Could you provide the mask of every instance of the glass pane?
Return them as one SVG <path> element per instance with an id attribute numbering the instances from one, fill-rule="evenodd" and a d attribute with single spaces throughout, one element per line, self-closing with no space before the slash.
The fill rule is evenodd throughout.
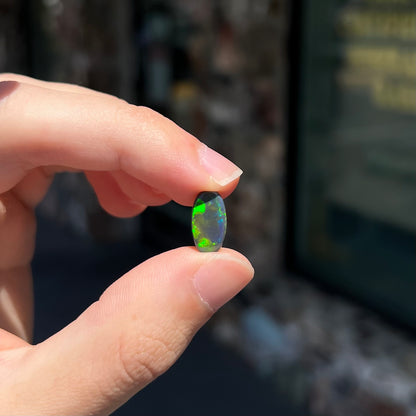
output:
<path id="1" fill-rule="evenodd" d="M 416 328 L 416 36 L 416 2 L 412 0 L 327 1 L 318 3 L 306 0 L 302 34 L 301 81 L 299 101 L 299 121 L 298 166 L 295 231 L 295 254 L 298 266 L 334 286 L 350 293 L 387 314 Z"/>

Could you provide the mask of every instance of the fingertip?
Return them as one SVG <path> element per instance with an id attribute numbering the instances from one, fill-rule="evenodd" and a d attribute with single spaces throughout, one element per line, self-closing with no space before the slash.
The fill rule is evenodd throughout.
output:
<path id="1" fill-rule="evenodd" d="M 242 254 L 235 250 L 227 248 L 221 248 L 218 252 L 206 253 L 199 252 L 195 247 L 183 247 L 164 254 L 173 257 L 177 263 L 182 262 L 184 263 L 193 276 L 194 287 L 200 300 L 213 312 L 217 310 L 243 289 L 254 277 L 254 270 L 249 260 Z"/>
<path id="2" fill-rule="evenodd" d="M 213 312 L 217 310 L 242 290 L 252 279 L 254 275 L 254 270 L 247 258 L 240 253 L 230 249 L 222 249 L 218 252 L 214 253 L 205 253 L 210 256 L 206 262 L 200 267 L 194 275 L 194 286 L 202 301 L 208 305 Z"/>
<path id="3" fill-rule="evenodd" d="M 198 151 L 199 161 L 201 165 L 207 172 L 213 182 L 221 187 L 224 187 L 230 184 L 240 177 L 243 172 L 241 169 L 228 159 L 209 147 L 202 143 L 200 144 Z"/>
<path id="4" fill-rule="evenodd" d="M 126 200 L 121 203 L 117 205 L 120 205 L 116 207 L 114 205 L 110 206 L 105 206 L 107 205 L 102 204 L 103 209 L 112 216 L 119 218 L 131 218 L 136 216 L 144 212 L 147 207 L 143 205 L 130 202 Z"/>
<path id="5" fill-rule="evenodd" d="M 97 172 L 91 171 L 86 173 L 86 177 L 94 189 L 98 200 L 102 208 L 111 215 L 121 218 L 127 218 L 135 216 L 143 212 L 147 206 L 132 200 L 122 191 L 113 177 L 107 172 Z"/>
<path id="6" fill-rule="evenodd" d="M 225 258 L 229 257 L 228 258 L 233 261 L 238 262 L 247 269 L 248 274 L 252 277 L 254 276 L 254 269 L 249 259 L 240 252 L 230 248 L 222 247 L 218 252 L 222 256 Z"/>

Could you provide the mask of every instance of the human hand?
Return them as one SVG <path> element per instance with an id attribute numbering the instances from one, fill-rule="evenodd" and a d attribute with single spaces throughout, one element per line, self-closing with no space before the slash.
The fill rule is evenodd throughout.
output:
<path id="1" fill-rule="evenodd" d="M 149 109 L 130 105 L 117 98 L 76 86 L 44 82 L 12 74 L 0 74 L 0 329 L 0 414 L 50 415 L 109 414 L 172 365 L 183 351 L 195 333 L 218 308 L 243 288 L 253 276 L 253 270 L 247 259 L 235 251 L 224 248 L 215 253 L 201 253 L 191 247 L 184 247 L 161 254 L 132 269 L 106 289 L 101 297 L 68 326 L 40 344 L 31 345 L 33 314 L 32 278 L 30 264 L 34 249 L 36 224 L 33 210 L 46 193 L 54 173 L 61 171 L 84 171 L 104 209 L 113 215 L 124 217 L 136 215 L 150 205 L 160 205 L 172 200 L 189 206 L 200 191 L 218 191 L 224 197 L 230 194 L 237 184 L 241 172 L 235 165 L 211 150 L 167 119 Z"/>

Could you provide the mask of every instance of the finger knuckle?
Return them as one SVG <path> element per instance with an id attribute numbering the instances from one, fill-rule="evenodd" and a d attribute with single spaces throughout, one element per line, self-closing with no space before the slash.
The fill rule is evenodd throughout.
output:
<path id="1" fill-rule="evenodd" d="M 116 120 L 124 126 L 128 125 L 136 126 L 140 123 L 151 123 L 155 121 L 160 115 L 156 112 L 148 107 L 142 106 L 138 106 L 128 103 L 123 100 L 118 100 L 118 104 L 116 107 Z"/>
<path id="2" fill-rule="evenodd" d="M 121 338 L 118 344 L 117 356 L 118 366 L 118 388 L 122 390 L 126 390 L 132 386 L 143 386 L 155 379 L 169 368 L 178 357 L 178 352 L 168 343 L 159 337 L 141 334 L 138 338 L 133 339 L 129 338 Z"/>

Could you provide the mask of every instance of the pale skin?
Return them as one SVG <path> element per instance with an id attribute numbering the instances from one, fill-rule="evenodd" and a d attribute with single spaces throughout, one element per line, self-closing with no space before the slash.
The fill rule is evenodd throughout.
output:
<path id="1" fill-rule="evenodd" d="M 121 277 L 105 290 L 102 296 L 69 325 L 43 342 L 32 346 L 33 308 L 32 278 L 30 264 L 34 250 L 36 224 L 33 210 L 44 196 L 55 173 L 62 171 L 84 171 L 94 190 L 102 207 L 112 215 L 126 217 L 137 215 L 150 205 L 160 205 L 172 200 L 190 207 L 199 191 L 217 191 L 225 198 L 235 189 L 241 172 L 234 164 L 212 151 L 172 122 L 148 108 L 136 107 L 114 97 L 73 85 L 44 82 L 13 74 L 0 74 L 0 404 L 0 415 L 104 415 L 109 414 L 165 371 L 177 360 L 196 332 L 216 310 L 242 289 L 253 278 L 253 270 L 247 259 L 236 251 L 224 248 L 216 253 L 201 253 L 192 247 L 183 247 L 159 255 L 139 265 Z"/>

